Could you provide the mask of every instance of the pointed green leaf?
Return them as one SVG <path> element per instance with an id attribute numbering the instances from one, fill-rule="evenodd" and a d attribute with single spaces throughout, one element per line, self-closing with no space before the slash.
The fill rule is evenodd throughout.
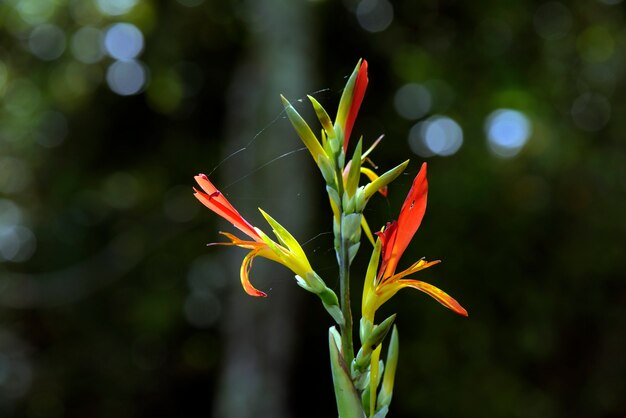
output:
<path id="1" fill-rule="evenodd" d="M 320 155 L 326 155 L 320 143 L 308 125 L 300 115 L 285 97 L 281 95 L 281 99 L 285 109 L 287 116 L 303 142 L 313 157 L 317 164 Z"/>
<path id="2" fill-rule="evenodd" d="M 362 408 L 360 399 L 354 386 L 344 360 L 343 356 L 340 351 L 341 338 L 334 326 L 329 329 L 329 347 L 331 362 L 331 368 L 336 399 L 339 417 L 344 418 L 365 418 L 365 414 Z"/>
<path id="3" fill-rule="evenodd" d="M 311 102 L 313 106 L 317 116 L 322 126 L 330 138 L 331 137 L 335 137 L 335 131 L 330 118 L 326 111 L 318 101 L 312 96 L 308 95 L 308 97 Z"/>
<path id="4" fill-rule="evenodd" d="M 335 129 L 338 126 L 345 127 L 349 111 L 352 103 L 355 84 L 358 73 L 362 60 L 360 59 L 348 80 L 341 96 L 335 121 Z"/>
<path id="5" fill-rule="evenodd" d="M 375 290 L 376 282 L 376 278 L 382 245 L 381 240 L 377 239 L 369 262 L 365 278 L 363 291 L 362 302 L 362 306 L 364 309 L 367 305 L 367 301 Z M 371 319 L 369 320 L 373 321 L 373 317 L 368 319 Z"/>
<path id="6" fill-rule="evenodd" d="M 295 253 L 297 257 L 306 260 L 307 258 L 303 250 L 297 240 L 281 225 L 268 214 L 266 212 L 259 208 L 259 210 L 272 228 L 274 233 L 279 240 L 290 250 Z"/>
<path id="7" fill-rule="evenodd" d="M 393 314 L 380 324 L 369 329 L 361 329 L 360 332 L 363 343 L 357 354 L 354 363 L 354 370 L 357 372 L 363 372 L 370 362 L 371 355 L 374 349 L 380 345 L 391 328 L 397 314 Z M 361 318 L 361 327 L 368 322 L 365 318 Z"/>
<path id="8" fill-rule="evenodd" d="M 372 417 L 374 416 L 376 403 L 376 391 L 378 383 L 379 377 L 379 358 L 382 346 L 378 345 L 374 351 L 372 352 L 370 364 L 370 385 L 369 390 L 370 394 L 369 405 L 369 416 Z"/>
<path id="9" fill-rule="evenodd" d="M 357 144 L 354 152 L 353 157 L 350 163 L 350 167 L 347 179 L 346 190 L 347 194 L 351 197 L 355 194 L 357 189 L 360 176 L 361 163 L 362 141 L 362 137 Z"/>
<path id="10" fill-rule="evenodd" d="M 369 184 L 365 188 L 365 199 L 369 199 L 372 195 L 398 177 L 405 169 L 409 162 L 407 159 L 406 161 L 388 171 Z"/>
<path id="11" fill-rule="evenodd" d="M 396 317 L 396 314 L 394 313 L 378 325 L 374 327 L 372 331 L 363 346 L 372 348 L 380 345 L 388 333 L 391 328 Z"/>
<path id="12" fill-rule="evenodd" d="M 385 372 L 384 373 L 382 386 L 378 398 L 378 403 L 377 408 L 381 411 L 385 406 L 389 406 L 392 398 L 395 375 L 398 361 L 399 349 L 399 342 L 397 329 L 394 325 L 391 337 L 387 355 Z"/>

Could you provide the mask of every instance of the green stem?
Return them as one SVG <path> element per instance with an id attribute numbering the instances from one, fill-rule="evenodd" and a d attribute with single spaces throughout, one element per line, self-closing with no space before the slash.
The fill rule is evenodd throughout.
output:
<path id="1" fill-rule="evenodd" d="M 350 298 L 350 285 L 349 280 L 350 266 L 348 249 L 349 245 L 348 240 L 343 237 L 341 223 L 343 220 L 343 206 L 339 210 L 341 211 L 339 234 L 339 270 L 340 292 L 340 301 L 342 313 L 344 317 L 344 324 L 340 327 L 343 351 L 344 359 L 349 370 L 354 357 L 354 353 L 352 331 L 353 326 L 352 321 L 352 316 Z M 336 163 L 336 171 L 338 192 L 340 197 L 343 197 L 344 190 L 343 183 L 342 168 Z"/>
<path id="2" fill-rule="evenodd" d="M 350 302 L 349 267 L 350 269 L 348 252 L 349 242 L 342 235 L 341 240 L 339 257 L 340 261 L 340 276 L 340 298 L 343 316 L 344 316 L 344 324 L 341 328 L 341 333 L 344 358 L 347 366 L 349 368 L 354 358 L 354 354 L 352 330 L 353 326 L 352 321 L 352 315 Z"/>

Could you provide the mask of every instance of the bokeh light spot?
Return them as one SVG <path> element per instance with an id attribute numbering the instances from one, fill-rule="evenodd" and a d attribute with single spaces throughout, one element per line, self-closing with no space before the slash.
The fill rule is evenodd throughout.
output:
<path id="1" fill-rule="evenodd" d="M 103 34 L 101 30 L 90 26 L 85 26 L 78 30 L 73 36 L 71 40 L 71 52 L 78 61 L 88 64 L 92 64 L 98 62 L 104 56 L 103 45 Z"/>
<path id="2" fill-rule="evenodd" d="M 5 227 L 15 226 L 21 221 L 22 217 L 22 212 L 18 205 L 16 205 L 13 201 L 6 199 L 0 199 L 0 228 Z"/>
<path id="3" fill-rule="evenodd" d="M 7 66 L 0 59 L 0 95 L 3 94 L 8 83 L 7 83 L 9 76 L 9 72 Z"/>
<path id="4" fill-rule="evenodd" d="M 50 61 L 59 58 L 64 52 L 66 44 L 66 38 L 64 33 L 58 26 L 50 24 L 41 24 L 33 29 L 30 35 L 28 44 L 31 52 L 40 59 L 46 61 Z"/>
<path id="5" fill-rule="evenodd" d="M 36 240 L 35 236 L 30 229 L 20 225 L 14 225 L 12 226 L 0 226 L 0 261 L 23 262 L 31 258 L 35 251 L 36 247 Z"/>
<path id="6" fill-rule="evenodd" d="M 7 194 L 13 194 L 21 192 L 31 184 L 33 178 L 33 174 L 31 169 L 27 162 L 21 159 L 8 156 L 0 157 L 0 192 Z"/>
<path id="7" fill-rule="evenodd" d="M 3 97 L 5 109 L 14 116 L 24 117 L 31 114 L 38 110 L 41 103 L 41 93 L 37 85 L 28 79 L 20 78 L 9 83 L 4 99 Z"/>
<path id="8" fill-rule="evenodd" d="M 543 4 L 536 10 L 533 19 L 535 30 L 539 36 L 547 40 L 554 40 L 562 38 L 568 34 L 572 27 L 573 19 L 570 11 L 563 3 L 552 1 Z"/>
<path id="9" fill-rule="evenodd" d="M 221 311 L 221 305 L 220 301 L 213 293 L 209 292 L 198 293 L 192 292 L 186 299 L 184 304 L 183 311 L 189 323 L 198 328 L 207 328 L 212 326 L 216 322 L 220 315 Z"/>
<path id="10" fill-rule="evenodd" d="M 57 2 L 49 0 L 18 0 L 16 4 L 15 8 L 22 19 L 27 23 L 31 25 L 36 25 L 48 21 L 52 16 L 54 14 Z"/>
<path id="11" fill-rule="evenodd" d="M 415 125 L 409 132 L 409 146 L 413 152 L 423 157 L 429 157 L 434 155 L 443 156 L 450 156 L 456 153 L 462 145 L 463 141 L 463 133 L 462 129 L 458 123 L 449 117 L 439 115 L 435 115 L 426 120 Z"/>
<path id="12" fill-rule="evenodd" d="M 413 120 L 420 118 L 429 112 L 432 102 L 429 90 L 425 87 L 419 84 L 413 83 L 409 83 L 401 87 L 396 93 L 394 97 L 394 105 L 397 112 L 406 119 Z"/>
<path id="13" fill-rule="evenodd" d="M 592 26 L 581 33 L 577 39 L 577 47 L 582 59 L 588 62 L 604 62 L 613 56 L 615 46 L 615 42 L 611 34 L 608 29 L 602 26 Z"/>
<path id="14" fill-rule="evenodd" d="M 607 124 L 610 119 L 611 113 L 611 106 L 609 102 L 604 96 L 597 94 L 585 93 L 578 97 L 574 102 L 571 109 L 571 114 L 576 126 L 585 131 L 592 132 L 600 130 Z"/>
<path id="15" fill-rule="evenodd" d="M 60 145 L 64 140 L 68 132 L 67 118 L 63 114 L 57 111 L 47 111 L 42 113 L 41 122 L 39 128 L 39 135 L 37 138 L 37 142 L 44 147 L 51 148 Z"/>
<path id="16" fill-rule="evenodd" d="M 111 90 L 117 94 L 126 96 L 139 93 L 144 86 L 146 81 L 146 73 L 142 65 L 134 59 L 129 61 L 117 61 L 110 65 L 107 71 L 106 78 L 108 84 Z"/>
<path id="17" fill-rule="evenodd" d="M 136 58 L 142 50 L 144 45 L 144 40 L 141 31 L 134 25 L 127 23 L 116 23 L 107 30 L 104 39 L 104 45 L 107 52 L 111 57 L 120 60 L 130 60 Z"/>
<path id="18" fill-rule="evenodd" d="M 394 11 L 393 6 L 388 0 L 362 0 L 358 5 L 356 9 L 356 16 L 359 23 L 363 29 L 374 33 L 383 31 L 389 27 L 393 20 L 394 16 Z"/>
<path id="19" fill-rule="evenodd" d="M 118 172 L 109 176 L 106 180 L 103 186 L 102 195 L 106 203 L 110 206 L 117 209 L 126 209 L 135 205 L 139 199 L 140 185 L 136 178 L 130 174 L 125 172 Z"/>
<path id="20" fill-rule="evenodd" d="M 117 16 L 125 14 L 129 12 L 138 2 L 138 0 L 96 0 L 96 4 L 99 10 L 103 13 L 112 16 Z"/>
<path id="21" fill-rule="evenodd" d="M 491 151 L 496 155 L 500 157 L 509 158 L 517 155 L 527 142 L 531 133 L 531 124 L 528 118 L 522 113 L 518 111 L 509 109 L 498 109 L 490 114 L 487 118 L 484 127 L 487 137 L 488 145 Z"/>

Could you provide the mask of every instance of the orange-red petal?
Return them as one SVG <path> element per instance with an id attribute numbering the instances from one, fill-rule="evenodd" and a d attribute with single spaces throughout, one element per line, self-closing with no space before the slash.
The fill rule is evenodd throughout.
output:
<path id="1" fill-rule="evenodd" d="M 367 61 L 363 60 L 360 66 L 355 83 L 351 105 L 346 121 L 344 132 L 344 141 L 343 148 L 345 153 L 347 152 L 347 148 L 352 129 L 365 94 L 368 83 L 368 72 L 367 74 L 368 65 Z"/>
<path id="2" fill-rule="evenodd" d="M 253 259 L 257 256 L 260 250 L 254 250 L 247 254 L 242 263 L 240 273 L 242 285 L 247 294 L 257 297 L 266 297 L 267 294 L 255 288 L 251 283 L 249 279 L 249 272 L 252 266 Z"/>
<path id="3" fill-rule="evenodd" d="M 211 210 L 231 223 L 237 228 L 256 241 L 261 242 L 261 238 L 252 225 L 244 219 L 234 207 L 228 201 L 219 190 L 217 190 L 204 174 L 202 174 L 194 177 L 205 192 L 200 191 L 194 188 L 194 196 L 202 203 Z"/>
<path id="4" fill-rule="evenodd" d="M 428 185 L 426 176 L 427 166 L 424 162 L 414 181 L 400 212 L 397 223 L 397 233 L 391 249 L 385 269 L 384 277 L 392 276 L 395 272 L 398 263 L 403 253 L 412 239 L 420 225 L 425 213 L 427 202 Z"/>

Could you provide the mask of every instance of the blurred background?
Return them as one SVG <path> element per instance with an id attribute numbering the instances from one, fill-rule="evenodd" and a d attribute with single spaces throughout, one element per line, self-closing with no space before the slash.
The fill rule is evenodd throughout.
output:
<path id="1" fill-rule="evenodd" d="M 378 315 L 399 312 L 400 362 L 391 417 L 626 417 L 626 215 L 626 43 L 625 8 L 621 0 L 455 2 L 442 0 L 240 0 L 3 0 L 0 9 L 0 416 L 8 418 L 115 417 L 336 417 L 328 360 L 327 330 L 332 322 L 315 297 L 297 288 L 289 271 L 258 260 L 252 271 L 253 283 L 270 297 L 253 299 L 242 291 L 238 275 L 244 250 L 204 245 L 222 239 L 216 231 L 233 229 L 192 197 L 193 175 L 206 172 L 249 221 L 268 231 L 256 208 L 262 206 L 302 241 L 314 267 L 330 285 L 337 286 L 330 217 L 321 176 L 281 111 L 281 92 L 317 127 L 305 95 L 313 95 L 334 115 L 342 87 L 360 56 L 369 60 L 370 83 L 353 136 L 363 135 L 366 146 L 386 134 L 372 158 L 383 171 L 410 157 L 409 171 L 391 186 L 388 200 L 378 195 L 365 212 L 373 229 L 395 218 L 421 162 L 429 162 L 429 205 L 426 217 L 402 263 L 424 256 L 444 263 L 418 274 L 456 297 L 470 312 L 468 320 L 454 315 L 423 294 L 408 290 L 399 293 Z M 364 242 L 353 275 L 355 308 L 358 317 L 360 283 L 370 250 Z"/>

